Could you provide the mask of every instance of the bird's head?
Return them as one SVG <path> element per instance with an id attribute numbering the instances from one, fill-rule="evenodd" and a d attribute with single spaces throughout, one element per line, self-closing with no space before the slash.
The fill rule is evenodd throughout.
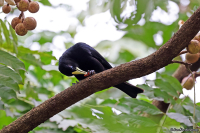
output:
<path id="1" fill-rule="evenodd" d="M 59 65 L 59 71 L 65 75 L 70 76 L 81 74 L 85 75 L 86 74 L 88 73 L 80 69 L 76 66 L 70 65 Z"/>
<path id="2" fill-rule="evenodd" d="M 59 71 L 65 75 L 67 76 L 71 76 L 79 74 L 84 74 L 84 76 L 87 72 L 84 71 L 78 68 L 78 64 L 74 61 L 70 59 L 66 59 L 65 56 L 61 56 L 59 60 Z"/>
<path id="3" fill-rule="evenodd" d="M 71 65 L 59 64 L 59 71 L 65 75 L 68 76 L 73 76 L 72 72 L 75 71 L 75 68 L 72 66 Z"/>

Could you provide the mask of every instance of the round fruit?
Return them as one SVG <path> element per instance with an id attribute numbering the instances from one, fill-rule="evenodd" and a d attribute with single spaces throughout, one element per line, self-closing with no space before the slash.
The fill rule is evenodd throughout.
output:
<path id="1" fill-rule="evenodd" d="M 23 23 L 20 23 L 16 25 L 15 30 L 18 35 L 23 36 L 27 34 L 27 32 L 28 32 Z"/>
<path id="2" fill-rule="evenodd" d="M 19 19 L 19 17 L 15 17 L 15 19 L 14 17 L 11 23 L 12 28 L 15 29 L 15 27 L 18 23 L 22 23 L 22 21 L 23 20 Z"/>
<path id="3" fill-rule="evenodd" d="M 18 2 L 17 6 L 20 11 L 27 11 L 29 6 L 29 1 L 27 0 L 20 0 L 20 2 Z"/>
<path id="4" fill-rule="evenodd" d="M 11 8 L 9 4 L 6 5 L 5 4 L 2 8 L 2 11 L 7 14 L 11 11 Z"/>
<path id="5" fill-rule="evenodd" d="M 36 20 L 32 17 L 28 17 L 24 19 L 23 23 L 24 25 L 27 30 L 31 30 L 35 29 L 37 24 Z"/>
<path id="6" fill-rule="evenodd" d="M 194 40 L 196 40 L 200 41 L 200 33 L 196 33 L 198 34 L 194 37 Z"/>
<path id="7" fill-rule="evenodd" d="M 20 0 L 14 0 L 16 4 L 17 3 L 21 1 Z"/>
<path id="8" fill-rule="evenodd" d="M 191 40 L 189 45 L 187 47 L 187 51 L 192 54 L 195 54 L 199 52 L 200 50 L 200 45 L 199 41 L 195 40 Z"/>
<path id="9" fill-rule="evenodd" d="M 194 86 L 193 79 L 192 77 L 190 77 L 187 79 L 187 77 L 183 78 L 182 83 L 184 83 L 183 86 L 185 89 L 190 90 L 192 89 L 192 87 Z M 187 81 L 186 81 L 187 80 Z M 185 82 L 185 83 L 184 82 Z"/>
<path id="10" fill-rule="evenodd" d="M 39 4 L 37 2 L 33 1 L 32 0 L 29 4 L 29 9 L 28 7 L 29 12 L 34 13 L 38 12 L 39 8 Z"/>
<path id="11" fill-rule="evenodd" d="M 185 58 L 186 58 L 186 62 L 190 63 L 194 63 L 198 61 L 199 57 L 199 53 L 195 54 L 186 53 Z"/>

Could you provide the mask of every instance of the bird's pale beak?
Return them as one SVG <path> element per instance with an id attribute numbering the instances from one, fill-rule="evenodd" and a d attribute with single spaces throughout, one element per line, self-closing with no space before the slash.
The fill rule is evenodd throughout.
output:
<path id="1" fill-rule="evenodd" d="M 75 71 L 71 73 L 75 75 L 79 74 L 83 74 L 84 75 L 88 73 L 82 70 L 77 67 L 76 66 L 76 71 Z"/>

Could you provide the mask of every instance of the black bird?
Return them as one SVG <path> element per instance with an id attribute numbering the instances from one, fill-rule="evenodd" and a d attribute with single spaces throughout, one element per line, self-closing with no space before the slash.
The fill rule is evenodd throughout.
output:
<path id="1" fill-rule="evenodd" d="M 65 75 L 68 76 L 73 76 L 73 75 L 79 80 L 85 79 L 87 77 L 95 73 L 98 73 L 108 69 L 112 68 L 112 67 L 95 49 L 84 43 L 77 43 L 65 51 L 59 59 L 59 71 Z M 126 82 L 114 86 L 124 92 L 128 95 L 133 98 L 136 98 L 137 94 L 143 92 L 143 90 L 130 84 Z"/>

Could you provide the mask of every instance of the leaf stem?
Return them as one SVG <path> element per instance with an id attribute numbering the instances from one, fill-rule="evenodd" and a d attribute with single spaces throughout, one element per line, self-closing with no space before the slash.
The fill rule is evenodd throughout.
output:
<path id="1" fill-rule="evenodd" d="M 161 130 L 165 122 L 167 115 L 166 115 L 168 112 L 171 106 L 171 103 L 170 103 L 164 116 L 164 119 L 161 125 L 160 124 L 160 128 L 158 132 L 156 133 L 161 133 Z"/>
<path id="2" fill-rule="evenodd" d="M 195 121 L 195 112 L 196 106 L 195 108 L 196 101 L 195 88 L 195 76 L 194 75 L 188 66 L 186 66 L 186 67 L 191 74 L 193 78 L 194 92 L 194 105 L 193 118 Z M 196 125 L 195 127 L 195 123 L 193 123 L 193 129 L 195 129 Z"/>

